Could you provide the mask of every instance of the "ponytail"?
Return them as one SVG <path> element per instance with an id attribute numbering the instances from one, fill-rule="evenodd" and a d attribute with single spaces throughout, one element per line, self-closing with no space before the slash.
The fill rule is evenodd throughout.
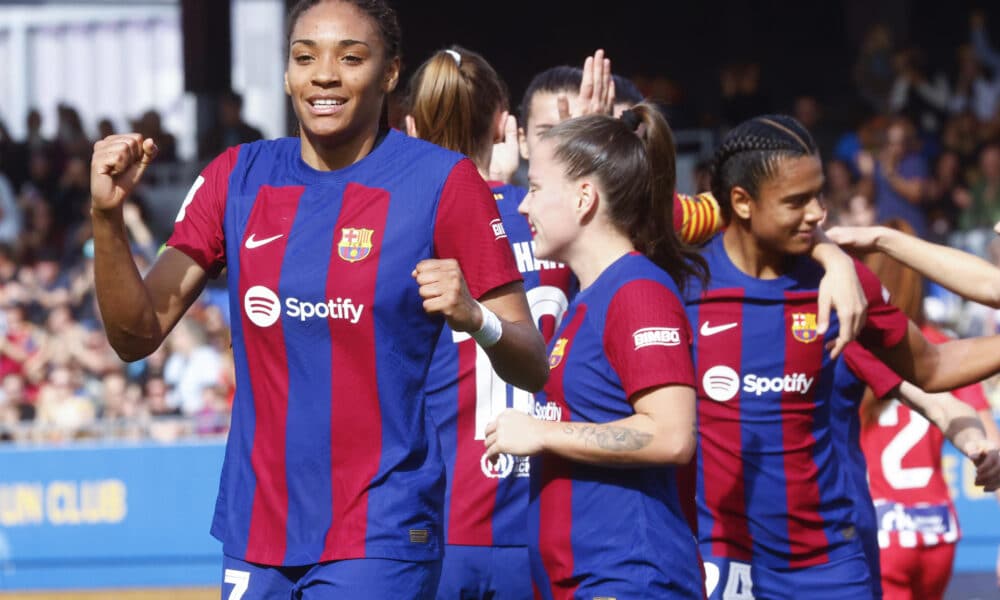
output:
<path id="1" fill-rule="evenodd" d="M 421 65 L 411 78 L 407 102 L 407 112 L 411 115 L 420 138 L 477 159 L 492 147 L 495 114 L 508 106 L 506 86 L 489 63 L 479 54 L 457 46 L 451 48 L 439 51 Z"/>
<path id="2" fill-rule="evenodd" d="M 543 135 L 542 139 L 552 139 L 556 142 L 555 157 L 565 168 L 566 175 L 574 179 L 594 174 L 600 182 L 606 197 L 609 218 L 619 229 L 627 234 L 636 249 L 670 274 L 681 290 L 691 277 L 704 281 L 707 276 L 707 264 L 698 253 L 681 242 L 674 229 L 673 216 L 674 189 L 676 180 L 675 151 L 672 132 L 660 111 L 647 103 L 641 103 L 623 114 L 623 120 L 599 114 L 562 121 Z"/>

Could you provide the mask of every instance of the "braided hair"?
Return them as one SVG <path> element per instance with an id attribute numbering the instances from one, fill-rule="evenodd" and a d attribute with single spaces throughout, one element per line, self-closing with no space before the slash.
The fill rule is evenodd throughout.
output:
<path id="1" fill-rule="evenodd" d="M 730 221 L 732 214 L 730 195 L 733 188 L 738 186 L 746 190 L 751 196 L 756 197 L 761 183 L 775 175 L 781 160 L 818 154 L 818 148 L 810 133 L 798 120 L 786 115 L 762 115 L 743 122 L 728 132 L 716 152 L 712 167 L 712 193 L 718 200 L 722 214 L 726 222 Z"/>

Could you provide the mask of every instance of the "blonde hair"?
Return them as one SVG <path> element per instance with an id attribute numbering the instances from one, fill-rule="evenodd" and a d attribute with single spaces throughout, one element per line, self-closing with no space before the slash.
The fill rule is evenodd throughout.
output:
<path id="1" fill-rule="evenodd" d="M 411 78 L 407 101 L 407 111 L 412 117 L 419 137 L 441 146 L 464 154 L 474 159 L 492 145 L 495 113 L 508 108 L 507 88 L 494 69 L 481 55 L 458 46 L 453 46 L 437 52 L 420 66 Z"/>

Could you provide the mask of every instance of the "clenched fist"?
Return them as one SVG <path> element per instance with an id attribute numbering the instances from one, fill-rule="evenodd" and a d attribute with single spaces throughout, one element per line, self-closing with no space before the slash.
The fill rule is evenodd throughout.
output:
<path id="1" fill-rule="evenodd" d="M 411 274 L 419 286 L 419 293 L 423 300 L 424 310 L 429 314 L 441 314 L 454 331 L 471 332 L 478 330 L 482 326 L 483 316 L 478 304 L 471 296 L 458 263 L 456 259 L 426 259 L 418 263 Z"/>
<path id="2" fill-rule="evenodd" d="M 91 166 L 91 185 L 92 207 L 94 211 L 106 212 L 120 210 L 125 199 L 142 177 L 145 170 L 155 157 L 158 149 L 153 140 L 136 133 L 109 136 L 95 143 Z"/>

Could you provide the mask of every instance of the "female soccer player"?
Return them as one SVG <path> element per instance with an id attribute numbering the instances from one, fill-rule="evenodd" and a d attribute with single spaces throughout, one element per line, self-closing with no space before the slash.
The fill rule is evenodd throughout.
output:
<path id="1" fill-rule="evenodd" d="M 531 80 L 522 100 L 521 109 L 522 127 L 518 130 L 521 155 L 530 162 L 533 149 L 545 132 L 556 124 L 572 116 L 580 116 L 588 111 L 601 110 L 605 113 L 619 109 L 620 103 L 612 92 L 607 104 L 593 102 L 593 98 L 605 98 L 606 94 L 593 82 L 602 81 L 610 68 L 609 64 L 599 69 L 604 53 L 595 53 L 594 57 L 586 62 L 583 70 L 568 66 L 553 67 L 538 74 Z M 853 263 L 842 253 L 837 251 L 824 239 L 812 249 L 812 254 L 831 274 L 821 288 L 817 331 L 824 332 L 828 324 L 831 307 L 835 305 L 841 325 L 841 333 L 835 341 L 832 354 L 836 357 L 859 332 L 864 319 L 865 300 L 853 270 Z M 718 203 L 711 193 L 703 193 L 693 197 L 675 192 L 673 204 L 673 222 L 681 240 L 692 245 L 701 245 L 721 229 L 723 224 Z"/>
<path id="2" fill-rule="evenodd" d="M 109 340 L 124 359 L 133 360 L 154 351 L 210 278 L 226 269 L 233 315 L 233 346 L 238 384 L 212 533 L 224 543 L 224 589 L 234 598 L 361 598 L 434 598 L 442 550 L 443 466 L 425 415 L 424 380 L 431 353 L 443 323 L 478 340 L 500 375 L 522 388 L 538 389 L 548 376 L 542 340 L 531 320 L 519 276 L 490 191 L 471 162 L 452 152 L 379 127 L 385 95 L 395 87 L 399 70 L 399 30 L 394 13 L 383 0 L 302 0 L 290 12 L 285 88 L 300 123 L 299 137 L 252 143 L 227 150 L 202 171 L 181 207 L 169 245 L 144 280 L 134 268 L 122 222 L 122 204 L 156 153 L 155 141 L 134 134 L 110 137 L 96 144 L 92 166 L 96 285 Z"/>
<path id="3" fill-rule="evenodd" d="M 581 290 L 571 304 L 555 337 L 549 360 L 551 375 L 544 396 L 536 395 L 532 416 L 508 409 L 486 428 L 486 448 L 491 459 L 506 453 L 532 457 L 531 472 L 530 544 L 534 583 L 543 598 L 701 598 L 701 576 L 693 539 L 684 517 L 675 480 L 675 466 L 688 464 L 694 448 L 694 385 L 689 346 L 692 337 L 675 282 L 704 274 L 702 262 L 681 246 L 672 230 L 670 205 L 673 195 L 674 151 L 669 127 L 655 108 L 641 103 L 618 119 L 606 116 L 583 117 L 560 123 L 544 134 L 533 150 L 529 173 L 530 189 L 520 208 L 530 222 L 538 257 L 566 263 L 578 278 Z M 641 123 L 642 139 L 633 132 Z"/>
<path id="4" fill-rule="evenodd" d="M 806 257 L 824 213 L 819 195 L 823 184 L 821 162 L 811 136 L 794 118 L 765 115 L 740 124 L 727 135 L 716 154 L 713 188 L 730 225 L 709 243 L 705 254 L 711 271 L 710 284 L 688 296 L 688 315 L 698 332 L 694 352 L 698 385 L 699 533 L 711 598 L 738 597 L 794 598 L 806 592 L 810 598 L 871 598 L 870 576 L 856 528 L 850 480 L 841 462 L 834 429 L 847 425 L 831 417 L 831 397 L 836 386 L 835 367 L 816 330 L 816 286 L 822 270 Z M 978 380 L 1000 368 L 1000 337 L 966 340 L 932 346 L 900 312 L 883 300 L 877 279 L 861 266 L 857 269 L 868 296 L 868 316 L 859 341 L 908 380 L 935 392 Z M 983 442 L 975 459 L 989 465 L 980 482 L 994 488 L 1000 483 L 1000 460 L 994 447 Z"/>
<path id="5" fill-rule="evenodd" d="M 445 327 L 437 343 L 426 384 L 428 413 L 436 424 L 447 471 L 444 524 L 446 546 L 437 596 L 440 600 L 490 598 L 497 600 L 518 600 L 531 598 L 526 526 L 529 466 L 527 459 L 505 455 L 493 463 L 488 462 L 482 445 L 486 424 L 509 406 L 528 413 L 532 407 L 531 393 L 507 384 L 496 375 L 488 357 L 469 335 Z M 455 46 L 436 53 L 417 69 L 409 84 L 406 123 L 408 133 L 472 157 L 482 177 L 491 179 L 494 142 L 505 135 L 516 140 L 516 121 L 507 115 L 507 88 L 486 59 L 474 52 Z M 516 212 L 526 190 L 497 181 L 489 181 L 508 241 L 511 246 L 526 289 L 531 316 L 547 339 L 552 334 L 577 285 L 565 264 L 536 258 L 528 222 Z"/>

